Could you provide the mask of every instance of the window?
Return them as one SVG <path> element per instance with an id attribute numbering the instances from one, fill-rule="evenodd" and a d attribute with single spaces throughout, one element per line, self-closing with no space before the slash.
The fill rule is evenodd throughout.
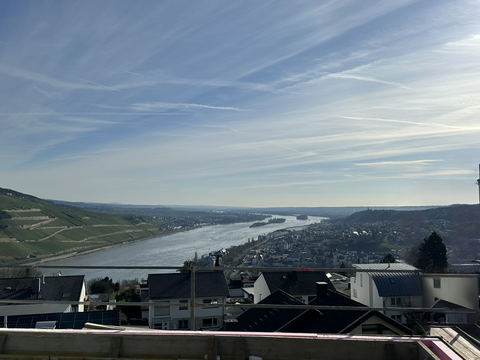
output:
<path id="1" fill-rule="evenodd" d="M 217 299 L 204 299 L 203 302 L 205 304 L 217 304 Z"/>
<path id="2" fill-rule="evenodd" d="M 69 293 L 63 293 L 63 298 L 68 298 L 69 297 Z"/>
<path id="3" fill-rule="evenodd" d="M 353 297 L 357 298 L 357 289 L 353 289 Z"/>
<path id="4" fill-rule="evenodd" d="M 363 287 L 363 274 L 360 274 L 360 286 Z"/>
<path id="5" fill-rule="evenodd" d="M 433 280 L 434 284 L 434 288 L 441 288 L 441 278 L 434 278 Z"/>
<path id="6" fill-rule="evenodd" d="M 218 303 L 217 299 L 204 299 L 203 302 L 203 304 L 216 304 Z M 213 307 L 209 307 L 207 308 L 211 308 Z"/>
<path id="7" fill-rule="evenodd" d="M 401 306 L 401 298 L 399 297 L 393 297 L 391 298 L 390 299 L 390 305 L 393 306 Z"/>
<path id="8" fill-rule="evenodd" d="M 154 316 L 169 316 L 170 314 L 170 306 L 155 306 L 154 309 Z M 167 302 L 159 302 L 160 304 L 163 303 L 168 304 Z"/>
<path id="9" fill-rule="evenodd" d="M 179 310 L 188 310 L 188 306 L 184 306 L 180 305 L 179 308 Z M 179 302 L 183 304 L 187 304 L 188 302 L 188 300 L 180 300 Z"/>
<path id="10" fill-rule="evenodd" d="M 203 327 L 212 327 L 217 326 L 217 318 L 211 318 L 209 319 L 203 319 L 202 324 Z"/>
<path id="11" fill-rule="evenodd" d="M 401 323 L 402 321 L 402 315 L 391 315 L 391 318 L 396 321 Z"/>
<path id="12" fill-rule="evenodd" d="M 187 329 L 188 327 L 188 322 L 190 322 L 186 319 L 184 320 L 179 320 L 178 324 L 178 328 L 181 329 Z"/>
<path id="13" fill-rule="evenodd" d="M 159 323 L 155 323 L 154 325 L 154 329 L 167 330 L 168 328 L 169 323 L 167 322 L 163 322 Z"/>

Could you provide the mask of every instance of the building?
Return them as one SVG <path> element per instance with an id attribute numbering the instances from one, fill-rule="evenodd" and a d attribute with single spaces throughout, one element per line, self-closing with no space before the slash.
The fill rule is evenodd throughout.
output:
<path id="1" fill-rule="evenodd" d="M 449 314 L 425 315 L 424 319 L 430 322 L 463 323 L 474 324 L 478 322 L 479 300 L 479 287 L 477 274 L 419 274 L 413 266 L 394 263 L 396 264 L 353 264 L 356 268 L 364 270 L 372 270 L 367 272 L 357 272 L 355 277 L 351 277 L 351 298 L 370 307 L 381 308 L 403 307 L 434 308 L 439 308 L 443 305 L 452 311 L 456 309 L 461 311 L 457 314 Z M 411 320 L 418 321 L 419 317 L 411 318 L 412 314 L 402 311 L 385 311 L 385 314 L 398 321 L 405 324 Z M 464 313 L 469 310 L 473 313 L 468 314 Z"/>
<path id="2" fill-rule="evenodd" d="M 330 290 L 336 290 L 325 273 L 326 272 L 321 271 L 274 271 L 272 272 L 263 272 L 254 283 L 254 303 L 258 303 L 275 291 L 280 289 L 298 299 L 306 304 L 314 298 L 316 297 L 316 282 L 326 282 Z"/>
<path id="3" fill-rule="evenodd" d="M 354 264 L 353 267 L 363 270 L 371 270 L 367 272 L 357 272 L 355 277 L 351 277 L 351 299 L 370 307 L 379 308 L 406 307 L 422 307 L 423 303 L 423 293 L 422 284 L 416 268 L 407 264 L 385 264 Z M 399 311 L 386 311 L 385 314 L 395 320 L 403 324 L 407 323 L 406 313 Z"/>
<path id="4" fill-rule="evenodd" d="M 456 309 L 464 309 L 474 310 L 477 314 L 451 314 L 444 317 L 444 322 L 451 323 L 466 323 L 475 324 L 478 322 L 479 300 L 479 287 L 478 276 L 475 274 L 420 274 L 420 279 L 423 290 L 423 307 L 440 307 L 439 304 L 445 305 L 445 308 Z"/>
<path id="5" fill-rule="evenodd" d="M 159 305 L 160 306 L 149 306 L 149 327 L 153 329 L 160 329 L 164 330 L 177 329 L 190 329 L 190 313 L 188 304 L 191 296 L 191 291 L 190 272 L 183 273 L 149 274 L 148 279 L 149 301 Z M 229 297 L 229 291 L 224 273 L 221 271 L 209 271 L 195 273 L 195 300 L 197 304 L 226 304 L 227 297 Z M 215 330 L 223 326 L 225 314 L 225 307 L 195 307 L 195 328 L 202 330 Z"/>
<path id="6" fill-rule="evenodd" d="M 366 306 L 355 301 L 346 296 L 335 291 L 329 290 L 327 283 L 317 283 L 317 297 L 311 301 L 309 305 L 336 307 L 337 309 L 322 309 L 274 308 L 251 308 L 236 318 L 237 321 L 228 324 L 221 330 L 232 331 L 269 332 L 304 333 L 320 333 L 339 334 L 345 333 L 360 334 L 411 335 L 413 331 L 378 311 L 369 310 Z M 279 289 L 263 300 L 258 304 L 281 305 L 303 305 L 301 301 Z M 343 307 L 356 307 L 360 310 L 343 311 L 337 308 Z"/>
<path id="7" fill-rule="evenodd" d="M 0 278 L 0 300 L 39 300 L 39 304 L 27 305 L 9 305 L 8 308 L 0 305 L 0 316 L 5 315 L 19 315 L 26 314 L 27 308 L 24 307 L 29 306 L 28 313 L 33 314 L 61 312 L 84 312 L 84 305 L 75 304 L 75 302 L 81 302 L 85 301 L 86 295 L 86 287 L 84 274 L 76 276 L 50 276 L 18 278 Z M 51 301 L 72 302 L 72 304 L 40 304 L 41 300 Z"/>

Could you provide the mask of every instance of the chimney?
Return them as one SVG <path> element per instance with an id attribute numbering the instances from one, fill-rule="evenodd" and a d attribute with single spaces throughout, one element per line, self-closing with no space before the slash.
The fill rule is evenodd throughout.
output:
<path id="1" fill-rule="evenodd" d="M 316 282 L 316 295 L 318 299 L 322 299 L 326 297 L 327 296 L 328 284 L 325 282 Z"/>
<path id="2" fill-rule="evenodd" d="M 33 278 L 32 281 L 33 281 L 32 286 L 32 291 L 35 295 L 36 294 L 40 293 L 41 285 L 41 279 L 39 278 Z"/>

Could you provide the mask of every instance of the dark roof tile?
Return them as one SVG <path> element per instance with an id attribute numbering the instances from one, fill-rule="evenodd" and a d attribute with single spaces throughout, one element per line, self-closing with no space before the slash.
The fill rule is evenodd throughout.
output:
<path id="1" fill-rule="evenodd" d="M 38 299 L 54 301 L 75 301 L 82 300 L 80 297 L 84 282 L 84 275 L 76 276 L 47 276 L 39 278 L 0 278 L 0 299 L 21 300 L 31 300 Z M 39 293 L 34 290 L 34 283 L 40 282 L 40 291 Z"/>
<path id="2" fill-rule="evenodd" d="M 154 300 L 169 299 L 181 299 L 190 298 L 190 272 L 185 273 L 150 274 L 148 274 L 148 283 L 150 295 L 150 299 Z M 229 289 L 223 271 L 214 271 L 210 272 L 197 272 L 195 275 L 195 297 L 229 296 Z"/>
<path id="3" fill-rule="evenodd" d="M 318 271 L 277 271 L 273 272 L 266 272 L 262 273 L 271 293 L 272 293 L 278 289 L 280 289 L 294 296 L 307 295 L 316 295 L 316 282 L 326 282 L 328 285 L 328 289 L 335 291 L 335 288 L 330 281 L 324 271 Z"/>

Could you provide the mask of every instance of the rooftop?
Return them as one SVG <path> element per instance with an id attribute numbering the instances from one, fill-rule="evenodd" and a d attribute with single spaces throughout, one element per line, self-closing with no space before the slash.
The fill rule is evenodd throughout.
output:
<path id="1" fill-rule="evenodd" d="M 190 298 L 191 294 L 190 289 L 190 272 L 183 273 L 148 274 L 148 281 L 150 296 L 150 300 L 175 299 L 181 299 Z M 227 297 L 230 295 L 225 276 L 223 271 L 206 271 L 195 273 L 195 297 L 202 297 L 223 296 Z"/>

